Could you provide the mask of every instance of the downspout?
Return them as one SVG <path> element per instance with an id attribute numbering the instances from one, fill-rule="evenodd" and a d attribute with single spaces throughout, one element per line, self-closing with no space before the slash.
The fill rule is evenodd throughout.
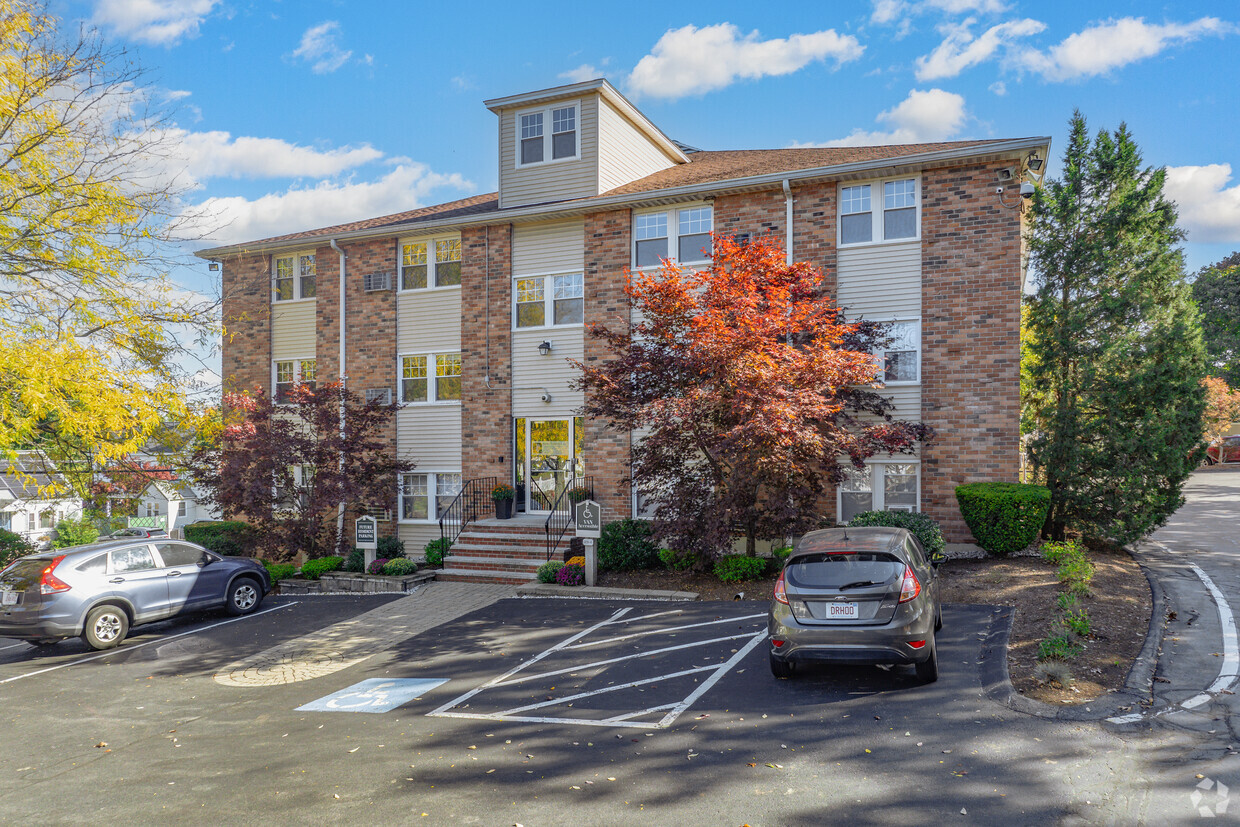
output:
<path id="1" fill-rule="evenodd" d="M 782 182 L 782 187 L 786 202 L 786 263 L 790 266 L 793 262 L 793 200 L 789 180 L 785 178 Z"/>
<path id="2" fill-rule="evenodd" d="M 485 230 L 484 277 L 485 300 L 484 298 L 485 322 L 484 328 L 485 336 L 485 359 L 484 382 L 487 388 L 491 389 L 489 365 L 490 367 L 489 314 L 490 307 L 489 296 L 490 273 L 489 236 L 489 225 L 486 225 Z"/>
<path id="3" fill-rule="evenodd" d="M 347 389 L 346 354 L 346 299 L 345 295 L 346 277 L 346 254 L 334 238 L 330 240 L 330 247 L 339 254 L 338 270 L 339 274 L 339 301 L 338 305 L 339 321 L 339 352 L 338 373 L 341 389 L 339 412 L 339 431 L 341 442 L 341 450 L 338 455 L 338 473 L 342 473 L 344 466 L 343 444 L 346 435 L 345 430 L 346 413 L 344 393 Z M 344 524 L 345 504 L 342 500 L 338 505 L 337 522 L 338 543 L 337 548 L 338 553 L 344 548 Z"/>

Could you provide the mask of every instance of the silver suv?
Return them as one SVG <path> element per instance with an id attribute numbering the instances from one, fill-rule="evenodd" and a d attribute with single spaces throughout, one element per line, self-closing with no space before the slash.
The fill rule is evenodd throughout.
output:
<path id="1" fill-rule="evenodd" d="M 41 646 L 79 635 L 92 649 L 108 649 L 119 645 L 131 627 L 171 617 L 183 612 L 220 608 L 238 616 L 255 611 L 271 588 L 271 577 L 262 565 L 251 559 L 220 556 L 192 543 L 170 540 L 130 538 L 85 545 L 22 557 L 0 572 L 0 637 L 22 639 Z"/>

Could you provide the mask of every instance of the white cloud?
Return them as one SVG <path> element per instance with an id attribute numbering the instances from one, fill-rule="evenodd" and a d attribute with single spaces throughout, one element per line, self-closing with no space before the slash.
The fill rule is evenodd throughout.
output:
<path id="1" fill-rule="evenodd" d="M 880 25 L 887 25 L 899 22 L 903 30 L 907 30 L 910 15 L 934 11 L 949 15 L 972 14 L 991 14 L 1005 11 L 1008 5 L 1000 0 L 923 0 L 919 3 L 914 3 L 907 0 L 872 0 L 871 22 Z"/>
<path id="2" fill-rule="evenodd" d="M 793 144 L 800 147 L 821 146 L 864 146 L 932 142 L 950 139 L 962 129 L 968 118 L 964 98 L 960 95 L 935 88 L 926 91 L 912 90 L 903 102 L 877 116 L 876 121 L 891 124 L 894 128 L 889 131 L 873 131 L 855 130 L 845 138 L 821 143 Z"/>
<path id="3" fill-rule="evenodd" d="M 1204 17 L 1189 23 L 1148 24 L 1141 18 L 1128 17 L 1101 23 L 1074 34 L 1046 52 L 1030 49 L 1024 51 L 1015 59 L 1018 66 L 1042 75 L 1048 80 L 1061 81 L 1105 74 L 1112 70 L 1155 55 L 1169 47 L 1194 41 L 1208 35 L 1222 36 L 1237 31 L 1234 25 L 1212 17 Z"/>
<path id="4" fill-rule="evenodd" d="M 190 177 L 196 182 L 214 177 L 277 178 L 327 178 L 384 157 L 382 152 L 368 145 L 321 150 L 294 144 L 281 139 L 242 136 L 234 138 L 226 131 L 192 132 L 174 128 L 166 134 L 170 144 L 176 147 L 175 161 L 183 164 Z"/>
<path id="5" fill-rule="evenodd" d="M 1007 89 L 1006 84 L 1002 81 L 994 81 L 987 89 L 997 96 L 1001 97 L 1007 95 Z"/>
<path id="6" fill-rule="evenodd" d="M 1232 178 L 1232 169 L 1229 163 L 1200 166 L 1167 167 L 1165 190 L 1167 196 L 1179 204 L 1180 224 L 1187 231 L 1191 242 L 1240 242 L 1240 185 L 1226 186 Z"/>
<path id="7" fill-rule="evenodd" d="M 590 64 L 584 64 L 574 69 L 558 74 L 559 78 L 567 80 L 571 83 L 577 83 L 595 79 L 603 76 L 603 71 Z"/>
<path id="8" fill-rule="evenodd" d="M 474 186 L 457 174 L 446 175 L 432 172 L 423 164 L 410 163 L 397 166 L 379 180 L 362 182 L 321 182 L 312 188 L 294 188 L 253 199 L 241 197 L 212 197 L 193 209 L 206 215 L 205 223 L 220 228 L 212 233 L 211 242 L 224 244 L 256 239 L 414 209 L 424 204 L 429 193 L 444 186 L 471 192 Z"/>
<path id="9" fill-rule="evenodd" d="M 939 29 L 946 37 L 931 53 L 916 59 L 916 78 L 920 81 L 954 77 L 966 69 L 989 59 L 1001 48 L 1017 39 L 1039 33 L 1046 28 L 1045 24 L 1032 19 L 1009 21 L 992 26 L 975 39 L 970 29 L 974 21 L 971 17 L 959 24 L 948 24 Z"/>
<path id="10" fill-rule="evenodd" d="M 815 61 L 834 59 L 837 65 L 860 58 L 864 48 L 855 37 L 828 30 L 761 41 L 757 30 L 744 36 L 734 24 L 721 23 L 700 28 L 690 25 L 667 31 L 655 45 L 651 52 L 638 62 L 628 80 L 628 89 L 638 95 L 673 99 L 723 88 L 738 80 L 790 74 Z"/>
<path id="11" fill-rule="evenodd" d="M 318 74 L 330 73 L 336 71 L 347 62 L 352 55 L 352 51 L 342 49 L 337 42 L 340 32 L 339 22 L 335 21 L 326 21 L 306 30 L 302 37 L 299 47 L 293 52 L 293 56 L 302 59 L 311 64 L 312 71 Z"/>
<path id="12" fill-rule="evenodd" d="M 120 35 L 138 41 L 159 45 L 173 46 L 183 38 L 196 36 L 201 23 L 220 0 L 96 0 L 93 13 L 92 22 L 106 27 Z"/>

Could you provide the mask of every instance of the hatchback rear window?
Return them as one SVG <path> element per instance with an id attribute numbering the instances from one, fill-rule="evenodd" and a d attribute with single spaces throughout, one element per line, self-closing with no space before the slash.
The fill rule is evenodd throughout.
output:
<path id="1" fill-rule="evenodd" d="M 18 561 L 0 573 L 0 583 L 17 591 L 22 591 L 39 582 L 42 572 L 50 563 L 51 559 L 27 559 Z"/>
<path id="2" fill-rule="evenodd" d="M 799 588 L 839 588 L 844 585 L 862 582 L 883 583 L 903 574 L 905 563 L 893 555 L 883 552 L 852 552 L 811 554 L 794 558 L 785 569 L 785 575 L 788 582 Z"/>

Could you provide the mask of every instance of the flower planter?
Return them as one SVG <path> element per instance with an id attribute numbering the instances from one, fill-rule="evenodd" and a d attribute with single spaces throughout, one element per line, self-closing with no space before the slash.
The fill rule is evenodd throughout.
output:
<path id="1" fill-rule="evenodd" d="M 512 518 L 513 500 L 507 499 L 505 500 L 495 500 L 495 518 L 503 520 Z"/>

